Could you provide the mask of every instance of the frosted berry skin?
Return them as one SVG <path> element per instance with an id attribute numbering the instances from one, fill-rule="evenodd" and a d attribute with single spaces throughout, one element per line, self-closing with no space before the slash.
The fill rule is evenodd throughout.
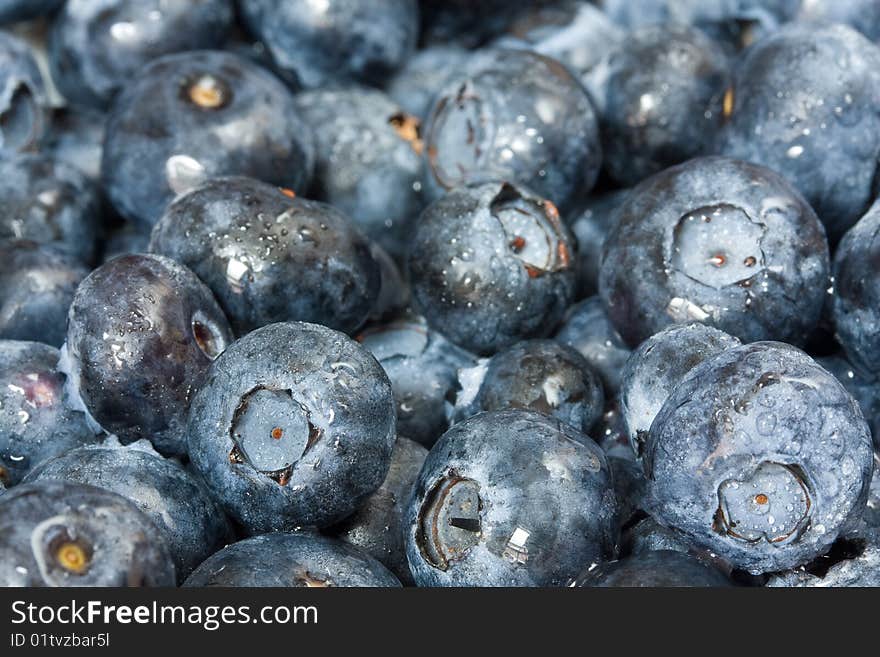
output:
<path id="1" fill-rule="evenodd" d="M 693 323 L 667 327 L 643 342 L 628 358 L 621 375 L 620 405 L 627 426 L 630 442 L 637 455 L 641 451 L 652 422 L 675 387 L 688 372 L 705 360 L 727 349 L 740 345 L 739 339 L 704 324 Z"/>
<path id="2" fill-rule="evenodd" d="M 872 373 L 880 373 L 880 271 L 877 266 L 880 261 L 880 200 L 843 236 L 835 254 L 834 265 L 834 293 L 832 299 L 832 309 L 837 338 L 852 362 Z"/>
<path id="3" fill-rule="evenodd" d="M 459 73 L 451 77 L 444 88 L 438 92 L 424 130 L 426 171 L 425 181 L 430 198 L 436 198 L 454 187 L 503 179 L 523 186 L 567 209 L 578 195 L 586 195 L 595 183 L 603 159 L 596 114 L 585 90 L 566 68 L 557 61 L 528 51 L 516 50 L 488 50 L 473 55 Z"/>
<path id="4" fill-rule="evenodd" d="M 354 88 L 307 91 L 297 95 L 296 104 L 300 114 L 313 130 L 316 138 L 316 170 L 312 190 L 315 198 L 329 203 L 350 217 L 367 236 L 376 241 L 397 260 L 403 257 L 412 226 L 423 206 L 421 154 L 423 147 L 419 134 L 419 119 L 405 112 L 380 91 Z"/>
<path id="5" fill-rule="evenodd" d="M 314 166 L 313 136 L 295 109 L 293 95 L 281 81 L 252 62 L 231 53 L 216 51 L 195 51 L 164 56 L 147 65 L 114 101 L 108 117 L 102 155 L 102 183 L 116 210 L 125 217 L 150 227 L 156 223 L 170 200 L 210 178 L 226 175 L 244 175 L 298 191 L 308 186 Z"/>
<path id="6" fill-rule="evenodd" d="M 758 342 L 730 349 L 695 367 L 674 390 L 651 425 L 643 460 L 648 481 L 648 511 L 662 524 L 684 533 L 690 542 L 719 555 L 738 568 L 754 573 L 774 572 L 804 564 L 825 553 L 839 535 L 850 527 L 864 512 L 871 477 L 873 456 L 870 432 L 857 403 L 831 374 L 797 348 L 780 343 Z"/>
<path id="7" fill-rule="evenodd" d="M 44 81 L 30 48 L 27 43 L 7 32 L 1 32 L 0 37 L 0 155 L 7 157 L 12 154 L 35 150 L 46 129 L 48 122 L 48 103 Z"/>
<path id="8" fill-rule="evenodd" d="M 617 224 L 604 243 L 599 285 L 606 312 L 625 341 L 633 347 L 668 325 L 698 321 L 724 331 L 744 341 L 772 339 L 802 344 L 818 322 L 829 282 L 829 255 L 824 229 L 809 205 L 781 176 L 763 167 L 721 157 L 697 158 L 655 175 L 638 185 L 618 209 Z"/>
<path id="9" fill-rule="evenodd" d="M 400 583 L 391 572 L 375 559 L 353 546 L 338 540 L 303 531 L 292 533 L 276 533 L 251 537 L 228 546 L 210 557 L 195 570 L 182 586 L 191 587 L 399 587 Z"/>
<path id="10" fill-rule="evenodd" d="M 506 183 L 488 183 L 454 190 L 425 209 L 415 227 L 408 260 L 414 303 L 432 327 L 463 348 L 481 355 L 489 355 L 522 339 L 547 335 L 555 328 L 573 297 L 576 279 L 572 239 L 554 204 L 519 187 Z"/>
<path id="11" fill-rule="evenodd" d="M 418 50 L 390 80 L 386 86 L 386 93 L 408 113 L 423 120 L 427 118 L 435 94 L 468 58 L 470 53 L 466 49 L 453 45 L 437 45 Z"/>
<path id="12" fill-rule="evenodd" d="M 303 526 L 328 526 L 348 516 L 382 484 L 388 469 L 395 438 L 395 410 L 390 382 L 373 356 L 342 333 L 314 324 L 291 322 L 273 324 L 253 331 L 230 346 L 212 365 L 204 385 L 194 399 L 188 418 L 189 457 L 214 496 L 248 534 L 290 530 Z"/>
<path id="13" fill-rule="evenodd" d="M 226 517 L 201 484 L 175 460 L 163 458 L 148 445 L 137 443 L 124 447 L 105 444 L 70 450 L 42 463 L 28 475 L 27 482 L 53 480 L 93 485 L 116 493 L 134 503 L 159 529 L 168 547 L 175 564 L 178 581 L 182 581 L 201 562 L 233 539 L 232 532 Z"/>
<path id="14" fill-rule="evenodd" d="M 362 550 L 382 563 L 403 583 L 409 585 L 414 584 L 407 560 L 404 541 L 405 527 L 403 519 L 417 478 L 428 452 L 421 444 L 399 435 L 394 447 L 388 473 L 381 487 L 366 499 L 357 512 L 338 525 L 330 529 L 330 533 Z"/>
<path id="15" fill-rule="evenodd" d="M 75 448 L 95 442 L 96 434 L 88 427 L 84 415 L 70 407 L 64 392 L 65 377 L 56 368 L 59 357 L 58 349 L 42 343 L 8 340 L 0 340 L 0 481 L 9 487 L 17 484 L 31 469 L 43 461 Z"/>
<path id="16" fill-rule="evenodd" d="M 600 86 L 604 166 L 614 179 L 623 185 L 632 185 L 670 166 L 711 152 L 716 132 L 723 119 L 723 96 L 730 83 L 729 64 L 726 55 L 716 43 L 697 29 L 678 26 L 652 26 L 631 32 L 609 57 L 606 83 Z"/>
<path id="17" fill-rule="evenodd" d="M 397 407 L 397 420 L 398 432 L 430 448 L 448 427 L 447 409 L 458 387 L 457 373 L 459 369 L 473 366 L 477 361 L 473 355 L 453 344 L 437 331 L 429 328 L 423 318 L 413 317 L 370 327 L 357 337 L 358 341 L 376 358 L 387 374 L 391 382 Z"/>
<path id="18" fill-rule="evenodd" d="M 347 332 L 353 332 L 364 323 L 376 304 L 380 294 L 381 276 L 380 267 L 371 253 L 371 245 L 347 216 L 328 204 L 304 199 L 286 190 L 249 178 L 231 177 L 210 180 L 172 202 L 154 229 L 149 250 L 172 258 L 191 268 L 212 290 L 237 332 L 241 334 L 273 322 L 297 320 L 319 323 Z"/>
<path id="19" fill-rule="evenodd" d="M 105 0 L 69 0 L 53 21 L 49 41 L 49 59 L 53 78 L 63 96 L 73 104 L 103 109 L 132 77 L 151 60 L 173 52 L 219 47 L 233 21 L 232 0 Z"/>
<path id="20" fill-rule="evenodd" d="M 804 195 L 826 227 L 830 240 L 834 243 L 862 215 L 878 192 L 878 162 L 880 151 L 880 48 L 854 30 L 843 25 L 818 26 L 793 22 L 757 43 L 745 55 L 735 71 L 727 122 L 720 132 L 715 152 L 764 165 L 782 174 Z"/>
<path id="21" fill-rule="evenodd" d="M 604 405 L 604 394 L 600 377 L 580 353 L 552 339 L 524 341 L 498 353 L 472 370 L 460 370 L 461 390 L 456 398 L 455 417 L 459 421 L 483 411 L 498 411 L 510 409 L 523 409 L 545 414 L 562 421 L 587 434 L 602 414 Z M 482 370 L 482 378 L 473 394 L 465 381 L 470 376 L 479 376 L 476 370 Z"/>
<path id="22" fill-rule="evenodd" d="M 159 530 L 135 505 L 116 493 L 87 485 L 49 481 L 42 481 L 22 485 L 0 496 L 0 585 L 7 587 L 118 587 L 175 586 L 174 564 Z"/>
<path id="23" fill-rule="evenodd" d="M 237 3 L 243 24 L 254 36 L 266 45 L 276 65 L 287 72 L 304 87 L 312 88 L 340 82 L 355 82 L 379 85 L 386 81 L 391 73 L 404 64 L 415 49 L 418 32 L 419 9 L 417 0 L 336 0 L 319 4 L 308 0 L 248 0 Z"/>
<path id="24" fill-rule="evenodd" d="M 48 245 L 42 245 L 26 240 L 2 240 L 0 244 L 0 339 L 39 341 L 59 348 L 65 340 L 67 313 L 78 285 L 88 275 L 88 270 L 79 260 Z"/>
<path id="25" fill-rule="evenodd" d="M 99 188 L 95 183 L 73 166 L 50 156 L 39 154 L 24 154 L 0 161 L 0 237 L 28 239 L 43 244 L 49 244 L 87 263 L 94 262 L 103 213 Z"/>
<path id="26" fill-rule="evenodd" d="M 182 455 L 186 453 L 185 423 L 188 406 L 212 361 L 232 340 L 232 334 L 227 321 L 207 287 L 187 268 L 165 257 L 152 255 L 126 255 L 115 258 L 92 272 L 79 287 L 70 308 L 63 366 L 70 379 L 71 388 L 96 424 L 126 444 L 145 437 L 164 455 Z"/>
<path id="27" fill-rule="evenodd" d="M 565 423 L 531 411 L 513 410 L 482 413 L 451 428 L 430 451 L 417 481 L 406 519 L 407 558 L 418 586 L 563 586 L 587 564 L 613 558 L 617 536 L 617 508 L 610 469 L 602 451 L 592 440 Z"/>

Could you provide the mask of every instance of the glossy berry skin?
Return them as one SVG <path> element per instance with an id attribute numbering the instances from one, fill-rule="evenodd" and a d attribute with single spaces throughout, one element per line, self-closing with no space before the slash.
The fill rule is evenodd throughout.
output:
<path id="1" fill-rule="evenodd" d="M 614 556 L 617 527 L 616 504 L 610 468 L 600 448 L 582 433 L 555 419 L 525 410 L 482 413 L 451 428 L 430 451 L 417 482 L 407 516 L 407 558 L 418 586 L 563 586 L 586 564 L 606 560 Z"/>
<path id="2" fill-rule="evenodd" d="M 69 0 L 53 21 L 49 42 L 50 63 L 53 78 L 63 96 L 73 104 L 104 109 L 129 80 L 148 62 L 161 56 L 180 51 L 204 49 L 220 46 L 233 20 L 233 0 L 74 0 Z"/>
<path id="3" fill-rule="evenodd" d="M 71 450 L 41 464 L 28 475 L 27 482 L 53 480 L 92 485 L 118 494 L 135 504 L 159 529 L 175 563 L 177 577 L 180 582 L 205 559 L 232 540 L 231 529 L 225 516 L 198 481 L 174 460 L 166 459 L 155 452 L 149 444 L 135 443 L 126 447 L 105 444 Z"/>
<path id="4" fill-rule="evenodd" d="M 422 143 L 418 134 L 419 120 L 406 114 L 381 91 L 352 88 L 308 91 L 296 95 L 297 110 L 314 131 L 316 144 L 316 168 L 313 186 L 313 196 L 332 205 L 351 217 L 366 235 L 380 244 L 389 254 L 398 259 L 403 257 L 412 226 L 423 206 L 421 153 Z"/>
<path id="5" fill-rule="evenodd" d="M 20 486 L 4 494 L 0 500 L 0 587 L 33 587 L 116 587 L 173 586 L 175 582 L 174 564 L 159 530 L 136 506 L 121 496 L 106 490 L 81 484 L 41 481 Z"/>
<path id="6" fill-rule="evenodd" d="M 570 307 L 567 311 L 563 322 L 555 336 L 557 341 L 578 351 L 601 376 L 605 387 L 606 394 L 609 398 L 615 395 L 620 386 L 621 371 L 630 354 L 630 350 L 610 321 L 599 298 L 591 297 Z"/>
<path id="7" fill-rule="evenodd" d="M 347 543 L 307 532 L 276 533 L 252 537 L 232 544 L 209 558 L 195 570 L 185 583 L 185 587 L 398 587 L 400 583 L 381 563 Z"/>
<path id="8" fill-rule="evenodd" d="M 699 321 L 747 341 L 774 339 L 801 344 L 818 322 L 829 281 L 829 256 L 823 227 L 808 204 L 781 176 L 763 167 L 725 158 L 711 157 L 695 159 L 657 174 L 635 187 L 618 210 L 616 226 L 604 244 L 599 286 L 608 315 L 624 339 L 633 346 L 670 324 Z"/>
<path id="9" fill-rule="evenodd" d="M 0 340 L 0 480 L 7 486 L 14 486 L 35 466 L 47 459 L 67 451 L 96 441 L 95 433 L 90 430 L 82 413 L 71 408 L 67 402 L 64 392 L 64 377 L 56 368 L 59 356 L 58 349 L 41 343 L 9 340 Z"/>
<path id="10" fill-rule="evenodd" d="M 393 397 L 389 380 L 373 357 L 344 334 L 316 324 L 292 322 L 273 324 L 253 331 L 230 346 L 212 365 L 206 383 L 193 400 L 188 425 L 190 459 L 224 509 L 250 534 L 289 530 L 303 526 L 326 527 L 352 514 L 385 480 L 396 435 Z"/>
<path id="11" fill-rule="evenodd" d="M 645 587 L 649 588 L 692 587 L 727 587 L 733 584 L 718 570 L 689 555 L 676 551 L 660 550 L 629 557 L 623 560 L 605 563 L 583 573 L 577 579 L 573 586 L 584 587 L 607 587 L 612 588 Z"/>
<path id="12" fill-rule="evenodd" d="M 0 161 L 0 238 L 22 238 L 44 244 L 50 244 L 87 263 L 93 262 L 97 248 L 97 242 L 102 216 L 100 192 L 95 183 L 73 166 L 45 155 L 25 154 Z"/>
<path id="13" fill-rule="evenodd" d="M 470 54 L 468 50 L 451 44 L 444 44 L 421 49 L 414 53 L 399 71 L 391 78 L 386 87 L 386 94 L 406 112 L 423 120 L 427 118 L 435 95 L 467 60 Z"/>
<path id="14" fill-rule="evenodd" d="M 481 355 L 488 355 L 525 338 L 546 336 L 555 327 L 573 297 L 575 281 L 572 240 L 554 204 L 508 183 L 487 183 L 455 190 L 426 208 L 416 225 L 409 252 L 408 263 L 415 305 L 426 318 L 429 325 L 463 348 Z"/>
<path id="15" fill-rule="evenodd" d="M 714 328 L 700 323 L 669 326 L 643 342 L 629 357 L 621 375 L 622 380 L 620 394 L 621 409 L 627 425 L 631 444 L 636 452 L 640 453 L 654 419 L 675 387 L 687 373 L 703 361 L 740 344 L 738 339 Z"/>
<path id="16" fill-rule="evenodd" d="M 340 524 L 331 528 L 330 533 L 370 555 L 386 566 L 403 584 L 410 585 L 414 583 L 406 557 L 404 538 L 405 532 L 404 517 L 415 483 L 428 452 L 421 444 L 398 435 L 392 454 L 389 470 L 384 482 L 361 506 L 358 511 Z"/>
<path id="17" fill-rule="evenodd" d="M 184 430 L 189 403 L 200 385 L 211 362 L 233 339 L 225 317 L 208 289 L 190 270 L 167 258 L 153 255 L 126 255 L 113 259 L 92 272 L 79 286 L 69 312 L 67 338 L 62 368 L 69 377 L 71 387 L 96 424 L 126 444 L 145 437 L 164 455 L 181 455 L 186 453 Z"/>
<path id="18" fill-rule="evenodd" d="M 292 94 L 281 81 L 252 62 L 230 53 L 215 51 L 195 51 L 164 56 L 147 65 L 114 101 L 108 118 L 103 148 L 102 179 L 105 190 L 117 211 L 126 218 L 153 226 L 174 196 L 184 193 L 207 179 L 225 175 L 244 175 L 295 190 L 308 187 L 314 164 L 313 136 L 295 109 Z"/>
<path id="19" fill-rule="evenodd" d="M 603 413 L 604 395 L 600 377 L 579 352 L 554 340 L 545 339 L 524 341 L 498 353 L 471 370 L 460 370 L 459 377 L 462 390 L 458 393 L 454 415 L 459 421 L 483 411 L 498 411 L 510 409 L 524 409 L 544 414 L 567 423 L 586 434 Z"/>
<path id="20" fill-rule="evenodd" d="M 604 163 L 611 176 L 620 184 L 630 186 L 670 166 L 710 152 L 716 132 L 722 121 L 722 98 L 730 83 L 727 56 L 716 43 L 697 29 L 680 26 L 651 26 L 633 32 L 609 55 L 605 83 L 599 86 Z"/>
<path id="21" fill-rule="evenodd" d="M 835 539 L 863 513 L 873 466 L 870 431 L 856 402 L 833 376 L 800 350 L 781 343 L 758 342 L 729 349 L 695 367 L 673 391 L 652 424 L 645 450 L 645 470 L 648 477 L 649 512 L 662 524 L 685 533 L 690 542 L 721 556 L 739 568 L 755 574 L 783 570 L 808 562 L 827 551 Z"/>
<path id="22" fill-rule="evenodd" d="M 759 42 L 745 54 L 734 75 L 733 104 L 727 123 L 721 131 L 716 151 L 732 157 L 761 164 L 781 173 L 804 195 L 825 225 L 830 239 L 834 243 L 861 216 L 877 193 L 877 174 L 880 146 L 880 48 L 851 28 L 841 25 L 826 26 L 792 23 Z"/>
<path id="23" fill-rule="evenodd" d="M 25 240 L 2 240 L 0 244 L 0 339 L 39 341 L 59 348 L 65 340 L 67 313 L 78 285 L 86 277 L 88 270 L 74 257 L 48 246 Z"/>
<path id="24" fill-rule="evenodd" d="M 832 298 L 832 310 L 837 339 L 844 348 L 851 361 L 874 373 L 880 373 L 880 271 L 877 266 L 880 256 L 880 200 L 845 234 L 839 245 L 834 257 L 834 294 Z"/>
<path id="25" fill-rule="evenodd" d="M 30 48 L 27 43 L 7 32 L 0 32 L 0 155 L 5 157 L 20 152 L 34 150 L 45 132 L 48 121 L 47 99 L 44 81 Z"/>
<path id="26" fill-rule="evenodd" d="M 343 81 L 379 84 L 404 63 L 414 50 L 418 33 L 418 3 L 414 0 L 331 0 L 322 4 L 304 0 L 239 0 L 238 5 L 244 26 L 268 48 L 277 66 L 288 71 L 305 87 L 312 88 Z"/>
<path id="27" fill-rule="evenodd" d="M 458 74 L 452 77 L 436 97 L 424 130 L 427 191 L 433 199 L 455 187 L 498 180 L 521 184 L 563 208 L 569 208 L 577 195 L 588 193 L 596 181 L 602 157 L 596 114 L 585 90 L 565 67 L 554 60 L 528 51 L 499 49 L 482 51 L 472 56 Z"/>
<path id="28" fill-rule="evenodd" d="M 398 432 L 430 448 L 448 427 L 447 408 L 459 385 L 457 378 L 458 370 L 475 365 L 476 359 L 473 355 L 451 343 L 440 332 L 430 329 L 422 317 L 413 317 L 367 328 L 357 339 L 376 358 L 390 379 L 397 408 L 397 420 Z"/>
<path id="29" fill-rule="evenodd" d="M 237 332 L 241 334 L 273 322 L 292 320 L 310 321 L 348 332 L 356 330 L 367 318 L 378 300 L 381 282 L 380 267 L 371 253 L 371 245 L 348 217 L 327 204 L 290 196 L 290 192 L 252 179 L 236 177 L 210 180 L 172 202 L 154 229 L 149 250 L 170 257 L 191 268 L 212 290 Z"/>
<path id="30" fill-rule="evenodd" d="M 54 11 L 63 4 L 64 0 L 0 0 L 0 24 L 7 24 L 31 19 L 48 14 Z"/>

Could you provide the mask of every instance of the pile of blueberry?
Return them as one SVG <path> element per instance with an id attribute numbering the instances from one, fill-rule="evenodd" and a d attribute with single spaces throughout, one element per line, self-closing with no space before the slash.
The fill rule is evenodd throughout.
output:
<path id="1" fill-rule="evenodd" d="M 0 431 L 0 586 L 879 586 L 880 562 L 880 1 L 859 0 L 0 0 Z"/>

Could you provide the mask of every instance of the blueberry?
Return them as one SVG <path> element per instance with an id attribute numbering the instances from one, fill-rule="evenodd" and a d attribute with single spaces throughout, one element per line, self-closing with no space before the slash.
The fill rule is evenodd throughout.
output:
<path id="1" fill-rule="evenodd" d="M 428 116 L 434 96 L 438 92 L 466 61 L 470 52 L 454 45 L 439 45 L 417 51 L 389 81 L 386 87 L 386 92 L 405 112 L 424 120 Z"/>
<path id="2" fill-rule="evenodd" d="M 422 317 L 414 317 L 371 327 L 359 336 L 358 340 L 378 361 L 390 379 L 397 408 L 398 432 L 430 448 L 448 427 L 447 404 L 456 395 L 458 369 L 475 365 L 476 357 L 451 343 L 438 332 L 429 328 Z"/>
<path id="3" fill-rule="evenodd" d="M 226 518 L 197 480 L 175 461 L 163 458 L 148 445 L 135 443 L 127 447 L 106 444 L 99 446 L 92 446 L 71 450 L 41 464 L 29 473 L 26 483 L 45 480 L 54 480 L 86 484 L 112 491 L 133 502 L 159 529 L 174 561 L 178 579 L 182 580 L 204 560 L 231 540 L 231 530 Z"/>
<path id="4" fill-rule="evenodd" d="M 487 183 L 455 190 L 425 209 L 415 227 L 408 260 L 414 303 L 430 324 L 459 346 L 481 355 L 488 355 L 525 338 L 546 336 L 553 330 L 573 296 L 575 280 L 572 239 L 554 204 L 508 183 Z"/>
<path id="5" fill-rule="evenodd" d="M 455 187 L 498 180 L 524 185 L 563 208 L 569 208 L 578 196 L 588 193 L 597 179 L 602 156 L 596 116 L 586 92 L 568 70 L 557 61 L 528 51 L 499 49 L 475 53 L 459 73 L 451 78 L 436 97 L 424 130 L 426 174 L 426 189 L 433 199 Z"/>
<path id="6" fill-rule="evenodd" d="M 849 546 L 853 551 L 827 567 L 816 572 L 812 564 L 806 568 L 790 571 L 774 576 L 768 581 L 767 586 L 775 588 L 786 587 L 811 588 L 854 587 L 880 587 L 880 535 L 875 531 L 864 540 L 855 541 Z"/>
<path id="7" fill-rule="evenodd" d="M 380 274 L 380 283 L 378 296 L 369 317 L 370 321 L 380 321 L 398 316 L 406 312 L 410 299 L 410 287 L 401 268 L 393 258 L 376 242 L 371 242 L 370 248 L 371 253 L 379 268 Z"/>
<path id="8" fill-rule="evenodd" d="M 739 339 L 704 324 L 694 323 L 667 327 L 645 341 L 630 355 L 622 372 L 620 393 L 621 409 L 628 427 L 629 437 L 634 450 L 640 454 L 652 422 L 675 387 L 687 373 L 702 362 L 725 350 L 740 345 Z"/>
<path id="9" fill-rule="evenodd" d="M 795 16 L 796 20 L 813 22 L 818 24 L 825 23 L 844 23 L 859 31 L 866 37 L 875 42 L 880 41 L 880 5 L 874 0 L 802 0 Z"/>
<path id="10" fill-rule="evenodd" d="M 107 122 L 102 161 L 102 179 L 107 193 L 117 210 L 126 218 L 153 226 L 171 200 L 209 178 L 225 175 L 245 175 L 296 190 L 306 188 L 311 178 L 314 156 L 313 136 L 296 111 L 293 96 L 280 80 L 251 62 L 227 52 L 197 51 L 163 56 L 147 65 L 115 100 Z"/>
<path id="11" fill-rule="evenodd" d="M 405 62 L 414 50 L 418 33 L 418 4 L 416 0 L 329 0 L 317 3 L 310 0 L 239 0 L 238 5 L 242 20 L 251 33 L 266 45 L 278 66 L 291 72 L 302 85 L 309 88 L 324 86 L 331 82 L 352 81 L 379 84 Z"/>
<path id="12" fill-rule="evenodd" d="M 412 440 L 399 436 L 393 450 L 389 470 L 384 482 L 361 506 L 355 514 L 330 530 L 334 535 L 355 546 L 384 564 L 404 584 L 410 585 L 414 583 L 406 557 L 404 538 L 405 531 L 404 516 L 416 480 L 428 452 L 424 447 Z"/>
<path id="13" fill-rule="evenodd" d="M 836 336 L 852 362 L 874 373 L 880 373 L 880 271 L 877 266 L 880 252 L 880 201 L 879 199 L 864 216 L 845 235 L 839 245 L 834 257 L 834 289 L 832 307 Z"/>
<path id="14" fill-rule="evenodd" d="M 645 468 L 649 483 L 649 511 L 660 523 L 685 533 L 691 543 L 716 553 L 739 568 L 754 573 L 777 571 L 803 564 L 824 553 L 843 530 L 864 512 L 872 466 L 871 435 L 857 404 L 836 379 L 800 350 L 781 343 L 760 342 L 728 349 L 692 369 L 670 395 L 651 426 L 645 450 Z"/>
<path id="15" fill-rule="evenodd" d="M 19 486 L 0 497 L 0 586 L 9 587 L 63 586 L 119 587 L 146 586 L 173 586 L 175 581 L 174 564 L 158 529 L 135 505 L 116 493 L 86 485 L 48 481 L 42 481 Z"/>
<path id="16" fill-rule="evenodd" d="M 74 104 L 100 108 L 106 107 L 123 86 L 148 62 L 160 56 L 181 51 L 216 47 L 221 45 L 233 19 L 232 0 L 202 0 L 198 2 L 183 0 L 68 0 L 54 20 L 49 40 L 50 61 L 53 79 L 64 97 Z"/>
<path id="17" fill-rule="evenodd" d="M 96 184 L 73 166 L 45 155 L 26 154 L 0 160 L 0 238 L 23 238 L 54 246 L 89 263 L 94 259 L 102 216 L 100 193 Z"/>
<path id="18" fill-rule="evenodd" d="M 575 238 L 577 246 L 576 250 L 578 282 L 577 297 L 582 299 L 597 294 L 602 248 L 605 240 L 615 223 L 617 209 L 625 199 L 629 191 L 624 189 L 589 198 L 582 210 L 571 223 L 571 230 Z"/>
<path id="19" fill-rule="evenodd" d="M 210 180 L 172 202 L 154 229 L 150 245 L 151 251 L 168 256 L 190 267 L 211 288 L 239 335 L 277 321 L 298 320 L 321 323 L 351 333 L 364 323 L 379 299 L 382 271 L 371 253 L 370 244 L 347 217 L 329 205 L 292 196 L 291 192 L 255 180 L 237 177 Z"/>
<path id="20" fill-rule="evenodd" d="M 599 446 L 566 423 L 531 411 L 514 410 L 482 413 L 452 427 L 431 450 L 419 476 L 407 516 L 407 558 L 418 586 L 562 586 L 586 564 L 606 560 L 614 556 L 617 527 L 616 504 L 610 468 Z"/>
<path id="21" fill-rule="evenodd" d="M 252 537 L 230 545 L 208 559 L 194 571 L 184 584 L 185 587 L 397 587 L 401 584 L 381 563 L 347 543 L 305 532 L 297 533 L 277 533 Z"/>
<path id="22" fill-rule="evenodd" d="M 878 191 L 880 148 L 880 48 L 852 29 L 842 25 L 822 27 L 792 23 L 757 43 L 746 54 L 735 71 L 734 82 L 726 101 L 727 122 L 719 134 L 718 151 L 729 156 L 765 165 L 784 175 L 809 201 L 824 224 L 832 241 L 836 241 L 864 212 Z"/>
<path id="23" fill-rule="evenodd" d="M 121 255 L 128 255 L 148 252 L 152 230 L 141 225 L 128 222 L 123 220 L 107 227 L 99 264 L 103 264 Z"/>
<path id="24" fill-rule="evenodd" d="M 601 564 L 582 573 L 573 585 L 580 587 L 611 587 L 615 588 L 632 587 L 664 588 L 677 587 L 723 587 L 732 585 L 728 579 L 718 570 L 689 555 L 676 551 L 661 550 L 641 554 L 618 561 Z"/>
<path id="25" fill-rule="evenodd" d="M 870 484 L 867 504 L 863 518 L 867 526 L 876 530 L 880 530 L 880 453 L 875 451 L 873 473 Z"/>
<path id="26" fill-rule="evenodd" d="M 59 108 L 53 111 L 50 124 L 42 143 L 43 151 L 58 161 L 64 162 L 75 167 L 89 178 L 96 181 L 100 181 L 100 173 L 104 128 L 106 117 L 103 113 L 86 109 Z"/>
<path id="27" fill-rule="evenodd" d="M 12 487 L 36 465 L 43 461 L 72 449 L 95 441 L 95 434 L 88 428 L 83 414 L 70 408 L 64 393 L 64 376 L 55 369 L 59 358 L 58 349 L 41 343 L 9 340 L 0 340 L 0 482 Z"/>
<path id="28" fill-rule="evenodd" d="M 207 287 L 188 269 L 167 258 L 149 255 L 129 255 L 116 258 L 96 269 L 80 284 L 70 308 L 63 366 L 73 390 L 96 424 L 126 444 L 145 437 L 165 455 L 182 455 L 186 450 L 184 430 L 189 403 L 202 381 L 210 364 L 232 339 L 227 321 Z"/>
<path id="29" fill-rule="evenodd" d="M 611 398 L 619 389 L 621 371 L 631 352 L 608 318 L 601 301 L 598 297 L 591 297 L 569 308 L 555 339 L 563 344 L 573 348 L 581 354 L 593 368 L 597 370 L 602 378 L 606 393 Z"/>
<path id="30" fill-rule="evenodd" d="M 421 41 L 428 46 L 450 44 L 471 49 L 479 47 L 502 35 L 521 14 L 538 4 L 543 4 L 542 0 L 537 3 L 533 0 L 481 0 L 477 2 L 470 0 L 419 0 L 421 24 Z"/>
<path id="31" fill-rule="evenodd" d="M 746 341 L 769 339 L 803 343 L 819 320 L 829 276 L 828 248 L 823 227 L 808 204 L 780 175 L 760 166 L 719 157 L 698 158 L 661 172 L 636 186 L 618 210 L 616 225 L 604 244 L 599 286 L 608 315 L 624 339 L 633 347 L 669 324 L 697 321 L 713 326 Z"/>
<path id="32" fill-rule="evenodd" d="M 48 121 L 48 102 L 44 81 L 30 48 L 24 41 L 6 32 L 0 31 L 0 155 L 5 156 L 20 152 L 34 150 L 45 132 Z"/>
<path id="33" fill-rule="evenodd" d="M 474 378 L 474 371 L 462 370 L 459 375 L 462 389 L 456 400 L 455 416 L 461 420 L 483 411 L 497 411 L 509 409 L 525 409 L 545 414 L 562 421 L 587 434 L 603 412 L 604 402 L 602 383 L 598 375 L 579 352 L 556 341 L 546 339 L 524 341 L 498 353 L 478 366 L 479 374 Z"/>
<path id="34" fill-rule="evenodd" d="M 249 534 L 292 529 L 301 526 L 328 526 L 350 515 L 382 484 L 388 469 L 395 436 L 395 413 L 390 381 L 372 356 L 344 334 L 313 324 L 291 322 L 274 324 L 253 331 L 230 346 L 212 365 L 206 382 L 193 401 L 188 422 L 189 456 L 216 498 Z"/>
<path id="35" fill-rule="evenodd" d="M 27 20 L 49 14 L 54 11 L 62 5 L 65 0 L 0 0 L 0 24 L 5 24 Z"/>
<path id="36" fill-rule="evenodd" d="M 842 355 L 834 355 L 828 357 L 818 358 L 817 362 L 824 368 L 833 374 L 857 401 L 862 412 L 871 429 L 875 445 L 880 449 L 880 376 L 867 372 L 860 368 L 853 365 Z"/>
<path id="37" fill-rule="evenodd" d="M 644 517 L 645 513 L 643 509 L 647 483 L 641 464 L 630 458 L 619 456 L 603 449 L 605 452 L 612 471 L 615 494 L 618 502 L 618 515 L 620 528 L 625 528 L 629 526 L 639 518 Z"/>
<path id="38" fill-rule="evenodd" d="M 0 245 L 0 339 L 38 341 L 57 347 L 61 346 L 65 339 L 67 313 L 78 285 L 86 277 L 88 270 L 74 257 L 48 246 L 25 240 L 1 240 Z"/>
<path id="39" fill-rule="evenodd" d="M 607 14 L 597 7 L 578 0 L 565 0 L 544 4 L 535 3 L 517 14 L 507 29 L 507 33 L 493 43 L 495 47 L 530 50 L 563 63 L 577 75 L 581 76 L 600 65 L 608 52 L 624 41 L 625 33 Z"/>
<path id="40" fill-rule="evenodd" d="M 718 45 L 697 29 L 680 26 L 651 26 L 634 31 L 610 54 L 603 84 L 599 85 L 604 165 L 614 179 L 624 185 L 632 185 L 670 166 L 709 152 L 713 145 L 714 135 L 723 118 L 722 99 L 730 84 L 727 57 Z"/>
<path id="41" fill-rule="evenodd" d="M 422 144 L 419 134 L 419 120 L 403 111 L 379 90 L 351 89 L 302 92 L 296 99 L 296 106 L 302 117 L 313 129 L 316 141 L 315 197 L 331 204 L 353 218 L 367 236 L 375 240 L 397 259 L 403 257 L 412 224 L 422 208 L 421 160 Z"/>

